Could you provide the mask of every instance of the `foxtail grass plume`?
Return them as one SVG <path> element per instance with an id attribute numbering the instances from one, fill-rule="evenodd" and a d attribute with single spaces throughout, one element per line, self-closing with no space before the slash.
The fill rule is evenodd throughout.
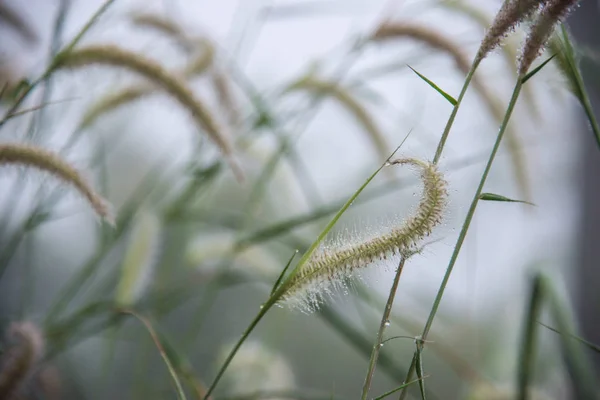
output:
<path id="1" fill-rule="evenodd" d="M 259 392 L 263 393 L 289 391 L 295 389 L 295 381 L 294 374 L 287 360 L 281 355 L 257 341 L 248 341 L 242 346 L 233 359 L 225 376 L 225 381 L 228 395 L 233 396 Z M 221 365 L 228 355 L 233 345 L 221 348 L 217 366 Z M 282 397 L 268 397 L 277 400 Z"/>
<path id="2" fill-rule="evenodd" d="M 83 195 L 97 214 L 109 223 L 114 224 L 114 220 L 108 204 L 101 196 L 97 194 L 87 181 L 78 171 L 54 153 L 39 147 L 21 144 L 5 144 L 0 146 L 0 165 L 19 165 L 36 168 L 47 172 L 59 178 L 75 188 L 82 195 Z"/>
<path id="3" fill-rule="evenodd" d="M 230 81 L 226 75 L 222 70 L 214 69 L 211 74 L 211 83 L 217 98 L 219 105 L 226 115 L 230 125 L 233 127 L 240 127 L 242 122 L 242 118 L 239 111 L 239 106 L 234 95 Z"/>
<path id="4" fill-rule="evenodd" d="M 301 90 L 312 92 L 316 94 L 324 94 L 332 97 L 348 111 L 364 129 L 368 135 L 375 149 L 383 161 L 386 159 L 389 153 L 389 147 L 384 135 L 380 130 L 375 121 L 362 104 L 345 88 L 338 83 L 320 79 L 311 74 L 301 78 L 287 87 L 284 92 L 292 92 Z"/>
<path id="5" fill-rule="evenodd" d="M 16 322 L 11 324 L 6 335 L 7 343 L 0 359 L 0 399 L 11 399 L 17 393 L 34 371 L 42 357 L 44 352 L 44 340 L 43 335 L 39 328 L 31 322 Z"/>
<path id="6" fill-rule="evenodd" d="M 166 71 L 157 63 L 138 54 L 110 45 L 95 45 L 60 53 L 55 58 L 53 68 L 56 70 L 70 68 L 82 68 L 94 65 L 103 65 L 119 67 L 127 69 L 143 76 L 160 87 L 168 93 L 190 112 L 200 128 L 206 132 L 221 150 L 239 180 L 243 180 L 243 173 L 233 157 L 233 149 L 223 129 L 217 124 L 210 111 L 200 99 L 196 97 L 180 78 Z"/>
<path id="7" fill-rule="evenodd" d="M 86 110 L 79 125 L 80 130 L 90 126 L 102 116 L 123 106 L 157 93 L 157 87 L 150 85 L 140 85 L 142 84 L 123 88 L 107 94 L 99 99 Z M 202 47 L 202 51 L 191 60 L 181 71 L 175 73 L 184 78 L 189 79 L 200 76 L 206 72 L 212 64 L 214 56 L 214 50 L 207 40 L 205 45 L 201 43 Z"/>
<path id="8" fill-rule="evenodd" d="M 191 51 L 194 47 L 185 31 L 174 21 L 172 19 L 166 18 L 159 14 L 143 12 L 144 13 L 135 13 L 131 15 L 131 20 L 134 25 L 138 27 L 153 30 L 159 33 L 173 38 L 178 45 L 181 46 L 184 51 Z"/>
<path id="9" fill-rule="evenodd" d="M 416 41 L 421 42 L 434 49 L 439 50 L 451 56 L 460 70 L 466 74 L 470 68 L 470 62 L 467 56 L 463 52 L 458 44 L 455 43 L 439 32 L 426 26 L 419 24 L 402 21 L 392 22 L 388 21 L 382 23 L 371 36 L 370 40 L 374 42 L 380 42 L 398 39 L 399 38 L 409 38 Z"/>
<path id="10" fill-rule="evenodd" d="M 148 209 L 143 208 L 138 211 L 134 221 L 134 225 L 129 237 L 127 250 L 123 259 L 121 277 L 117 287 L 115 299 L 116 304 L 124 308 L 132 306 L 141 296 L 149 284 L 154 266 L 157 261 L 160 248 L 160 222 L 156 214 Z"/>
<path id="11" fill-rule="evenodd" d="M 480 47 L 477 54 L 476 59 L 480 61 L 484 58 L 499 45 L 510 32 L 514 30 L 516 26 L 528 18 L 547 3 L 548 0 L 505 0 L 481 43 Z"/>
<path id="12" fill-rule="evenodd" d="M 345 280 L 359 270 L 364 268 L 375 262 L 397 254 L 405 258 L 409 257 L 417 251 L 422 240 L 431 233 L 435 226 L 441 223 L 447 200 L 447 184 L 442 175 L 434 164 L 411 158 L 405 158 L 394 161 L 391 165 L 409 165 L 418 169 L 424 186 L 421 200 L 416 213 L 401 224 L 389 232 L 362 242 L 337 248 L 323 247 L 313 253 L 309 259 L 293 277 L 289 283 L 287 289 L 282 296 L 282 303 L 308 311 L 316 309 L 327 293 L 339 286 L 343 285 Z"/>
<path id="13" fill-rule="evenodd" d="M 526 74 L 534 60 L 543 52 L 545 44 L 551 36 L 557 24 L 563 20 L 580 0 L 549 0 L 535 20 L 531 27 L 528 35 L 521 51 L 518 68 L 520 75 Z"/>

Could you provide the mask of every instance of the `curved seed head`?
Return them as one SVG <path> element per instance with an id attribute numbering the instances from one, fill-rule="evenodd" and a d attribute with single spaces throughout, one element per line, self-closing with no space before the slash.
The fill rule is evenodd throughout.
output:
<path id="1" fill-rule="evenodd" d="M 391 165 L 409 165 L 419 169 L 424 188 L 419 206 L 415 214 L 399 226 L 384 234 L 362 242 L 334 248 L 323 248 L 313 254 L 292 279 L 282 297 L 282 302 L 302 309 L 306 311 L 312 311 L 321 303 L 325 295 L 333 288 L 340 285 L 357 271 L 366 267 L 375 262 L 397 254 L 404 258 L 408 258 L 418 251 L 418 247 L 424 238 L 430 235 L 435 226 L 441 223 L 447 200 L 447 184 L 442 175 L 434 164 L 411 158 L 404 158 L 392 162 Z"/>
<path id="2" fill-rule="evenodd" d="M 80 68 L 95 65 L 105 65 L 125 68 L 141 75 L 153 82 L 169 94 L 191 113 L 195 121 L 211 138 L 215 142 L 227 159 L 238 179 L 243 181 L 243 173 L 233 156 L 233 149 L 224 131 L 218 124 L 205 104 L 197 97 L 191 91 L 179 77 L 168 72 L 155 62 L 146 58 L 139 54 L 110 45 L 96 45 L 64 52 L 57 55 L 53 65 L 53 69 Z"/>
<path id="3" fill-rule="evenodd" d="M 108 204 L 101 196 L 96 193 L 86 179 L 75 169 L 56 154 L 39 147 L 21 144 L 5 144 L 0 146 L 0 165 L 5 165 L 14 164 L 32 167 L 48 172 L 64 181 L 74 187 L 81 194 L 85 197 L 96 213 L 110 223 L 114 224 L 112 213 Z"/>
<path id="4" fill-rule="evenodd" d="M 11 398 L 31 374 L 42 357 L 44 350 L 44 339 L 42 334 L 38 327 L 30 322 L 15 322 L 10 325 L 7 334 L 7 341 L 11 344 L 2 355 L 0 367 L 0 398 L 5 399 Z"/>

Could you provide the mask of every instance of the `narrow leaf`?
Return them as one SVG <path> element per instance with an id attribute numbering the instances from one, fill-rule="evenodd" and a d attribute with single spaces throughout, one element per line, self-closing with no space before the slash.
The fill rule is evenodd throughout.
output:
<path id="1" fill-rule="evenodd" d="M 588 347 L 592 350 L 596 352 L 600 353 L 600 346 L 586 340 L 576 335 L 567 332 L 566 335 L 567 335 L 576 340 L 580 342 Z M 556 333 L 561 335 L 565 335 L 565 333 L 561 332 L 561 331 L 543 323 L 538 321 L 539 324 Z"/>
<path id="2" fill-rule="evenodd" d="M 422 356 L 423 342 L 419 340 L 416 340 L 416 350 L 417 354 L 416 365 L 416 371 L 418 378 L 419 387 L 422 400 L 426 400 L 423 373 Z"/>
<path id="3" fill-rule="evenodd" d="M 157 334 L 153 328 L 150 322 L 144 317 L 135 313 L 134 311 L 128 310 L 122 310 L 123 313 L 132 315 L 134 317 L 144 324 L 165 363 L 166 366 L 173 380 L 179 400 L 186 400 L 185 393 L 174 368 L 172 363 L 167 355 L 162 343 L 159 338 Z"/>
<path id="4" fill-rule="evenodd" d="M 420 382 L 424 379 L 419 378 L 411 381 L 402 385 L 375 398 L 372 400 L 380 400 L 393 394 L 417 382 Z M 426 376 L 422 378 L 426 378 L 428 376 Z"/>
<path id="5" fill-rule="evenodd" d="M 450 95 L 444 91 L 438 86 L 433 82 L 423 75 L 417 71 L 409 65 L 406 65 L 414 72 L 423 80 L 440 94 L 449 102 L 454 106 L 456 106 L 457 102 L 457 100 L 455 99 Z"/>
<path id="6" fill-rule="evenodd" d="M 295 250 L 284 268 L 278 277 L 272 288 L 271 293 L 270 291 L 270 296 L 274 295 L 273 294 L 279 286 L 286 272 L 290 266 L 293 260 L 298 252 L 298 250 Z"/>
<path id="7" fill-rule="evenodd" d="M 557 54 L 554 54 L 537 67 L 531 71 L 526 74 L 522 79 L 522 84 L 524 84 L 531 78 L 536 74 L 550 62 Z"/>
<path id="8" fill-rule="evenodd" d="M 542 278 L 538 275 L 531 281 L 531 289 L 529 301 L 529 305 L 524 322 L 523 329 L 521 347 L 518 366 L 517 385 L 517 399 L 522 400 L 526 399 L 528 388 L 532 379 L 536 352 L 537 326 L 535 322 L 540 314 L 544 297 L 544 292 L 542 284 Z"/>
<path id="9" fill-rule="evenodd" d="M 527 201 L 511 199 L 497 194 L 489 193 L 483 193 L 479 196 L 480 200 L 492 201 L 507 202 L 511 202 L 527 204 L 528 205 L 535 206 L 535 204 Z"/>

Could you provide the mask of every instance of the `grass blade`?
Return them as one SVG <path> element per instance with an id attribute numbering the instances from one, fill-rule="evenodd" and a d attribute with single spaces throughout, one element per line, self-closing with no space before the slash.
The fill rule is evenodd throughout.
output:
<path id="1" fill-rule="evenodd" d="M 421 377 L 420 379 L 416 379 L 400 386 L 377 397 L 372 400 L 380 400 L 393 394 L 399 391 L 404 389 L 410 385 L 414 384 L 414 383 L 422 381 Z M 423 379 L 427 377 L 428 376 L 424 376 Z"/>
<path id="2" fill-rule="evenodd" d="M 517 399 L 524 400 L 527 398 L 527 389 L 533 374 L 533 369 L 535 356 L 536 340 L 536 334 L 537 326 L 536 321 L 540 313 L 542 304 L 543 296 L 540 276 L 535 276 L 531 283 L 531 291 L 528 309 L 525 320 L 518 366 L 517 387 Z"/>
<path id="3" fill-rule="evenodd" d="M 274 295 L 273 294 L 279 286 L 286 272 L 290 266 L 293 260 L 298 252 L 298 250 L 296 250 L 292 255 L 284 268 L 278 277 L 272 288 L 271 293 L 270 291 L 270 296 Z"/>
<path id="4" fill-rule="evenodd" d="M 416 371 L 419 385 L 420 393 L 422 400 L 426 400 L 425 390 L 424 383 L 424 379 L 422 359 L 423 342 L 417 339 L 416 344 L 416 352 L 417 356 L 416 363 Z"/>
<path id="5" fill-rule="evenodd" d="M 543 68 L 555 57 L 556 57 L 556 54 L 554 54 L 537 67 L 535 68 L 531 71 L 526 74 L 522 79 L 522 84 L 524 84 L 531 78 L 536 74 Z"/>
<path id="6" fill-rule="evenodd" d="M 166 353 L 165 349 L 155 330 L 153 328 L 150 322 L 144 317 L 135 313 L 134 311 L 128 310 L 122 310 L 122 313 L 129 314 L 139 320 L 145 326 L 165 363 L 166 366 L 173 380 L 179 400 L 185 400 L 187 399 L 174 367 Z"/>
<path id="7" fill-rule="evenodd" d="M 501 195 L 490 193 L 482 193 L 479 198 L 480 200 L 491 201 L 506 202 L 510 202 L 521 203 L 533 206 L 535 206 L 535 204 L 527 201 L 511 199 L 507 197 Z"/>
<path id="8" fill-rule="evenodd" d="M 589 361 L 582 352 L 581 345 L 574 339 L 570 337 L 573 330 L 569 315 L 550 280 L 545 276 L 541 275 L 541 282 L 544 294 L 549 304 L 551 313 L 559 331 L 564 334 L 560 336 L 562 350 L 569 372 L 573 381 L 574 398 L 589 399 L 598 399 L 598 389 L 597 380 L 592 372 L 594 370 Z"/>
<path id="9" fill-rule="evenodd" d="M 539 324 L 556 333 L 560 335 L 567 335 L 585 345 L 592 350 L 596 352 L 600 353 L 600 346 L 593 343 L 582 338 L 571 333 L 564 333 L 550 326 L 538 321 Z"/>
<path id="10" fill-rule="evenodd" d="M 455 99 L 450 95 L 444 91 L 438 86 L 433 82 L 410 66 L 411 65 L 407 65 L 410 69 L 429 85 L 434 89 L 448 101 L 452 106 L 456 106 L 457 102 L 457 100 Z"/>
<path id="11" fill-rule="evenodd" d="M 557 39 L 550 42 L 560 52 L 557 58 L 559 62 L 559 67 L 561 71 L 567 79 L 572 90 L 582 106 L 590 123 L 593 132 L 598 146 L 600 149 L 600 128 L 590 101 L 578 64 L 575 51 L 564 23 L 561 27 L 561 33 Z"/>

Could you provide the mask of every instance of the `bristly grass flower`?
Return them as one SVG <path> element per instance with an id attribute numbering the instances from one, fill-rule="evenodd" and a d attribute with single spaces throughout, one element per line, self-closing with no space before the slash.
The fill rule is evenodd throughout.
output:
<path id="1" fill-rule="evenodd" d="M 557 24 L 564 20 L 569 13 L 580 0 L 549 0 L 535 20 L 530 30 L 526 40 L 522 48 L 519 60 L 518 70 L 520 74 L 526 74 L 534 60 L 541 54 L 548 40 L 551 36 Z"/>
<path id="2" fill-rule="evenodd" d="M 439 170 L 433 164 L 412 158 L 394 160 L 390 165 L 410 165 L 419 169 L 424 187 L 420 203 L 415 215 L 406 220 L 398 227 L 387 233 L 357 244 L 350 244 L 340 248 L 322 248 L 314 253 L 304 266 L 294 276 L 282 298 L 283 303 L 298 307 L 306 311 L 311 311 L 319 305 L 325 294 L 335 287 L 343 284 L 344 280 L 350 277 L 358 270 L 366 267 L 377 260 L 382 260 L 394 255 L 399 255 L 404 258 L 408 258 L 416 252 L 421 241 L 432 232 L 433 228 L 441 223 L 447 200 L 447 184 Z"/>

